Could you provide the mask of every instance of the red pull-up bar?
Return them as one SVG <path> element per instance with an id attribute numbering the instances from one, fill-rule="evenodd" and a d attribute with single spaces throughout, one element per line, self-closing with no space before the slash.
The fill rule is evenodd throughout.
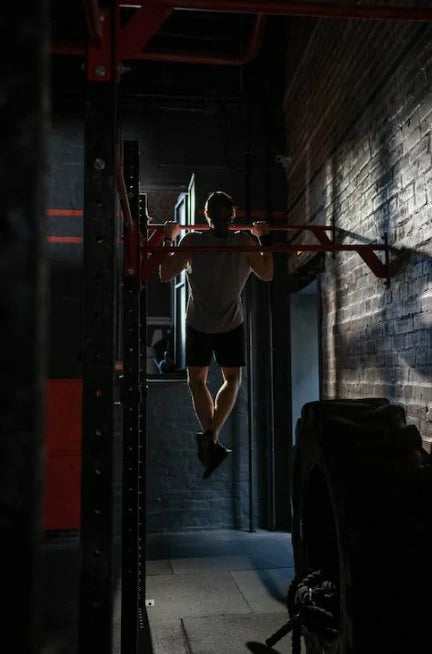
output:
<path id="1" fill-rule="evenodd" d="M 303 231 L 307 230 L 312 231 L 318 231 L 327 230 L 331 231 L 334 229 L 330 226 L 312 225 L 306 225 L 290 224 L 292 225 L 276 226 L 268 226 L 269 231 Z M 210 226 L 206 224 L 185 225 L 178 223 L 182 230 L 189 231 L 195 230 L 198 231 L 206 231 L 210 230 Z M 229 231 L 250 231 L 254 224 L 248 225 L 236 225 L 234 224 L 229 227 Z M 150 224 L 148 226 L 149 230 L 154 228 L 158 229 L 164 229 L 164 224 Z M 258 220 L 253 222 L 259 222 Z"/>
<path id="2" fill-rule="evenodd" d="M 331 226 L 313 225 L 301 225 L 269 226 L 269 231 L 291 232 L 311 231 L 320 243 L 303 244 L 297 243 L 275 243 L 271 245 L 243 246 L 185 246 L 180 248 L 175 246 L 162 248 L 160 244 L 165 233 L 165 224 L 149 224 L 148 229 L 148 239 L 142 241 L 141 248 L 142 259 L 140 276 L 142 281 L 149 279 L 164 257 L 171 252 L 194 253 L 192 252 L 207 253 L 228 252 L 232 253 L 249 252 L 297 253 L 306 251 L 319 252 L 355 251 L 378 278 L 386 279 L 387 286 L 390 282 L 389 249 L 386 233 L 382 244 L 339 244 L 330 239 L 326 232 L 335 230 Z M 180 225 L 181 229 L 187 231 L 205 231 L 211 228 L 207 225 Z M 233 225 L 229 228 L 233 231 L 250 231 L 252 225 Z M 384 263 L 379 259 L 376 252 L 384 252 Z"/>
<path id="3" fill-rule="evenodd" d="M 386 233 L 383 244 L 338 244 L 334 242 L 335 236 L 335 230 L 333 226 L 288 224 L 283 226 L 268 226 L 268 230 L 273 232 L 304 231 L 312 232 L 319 243 L 315 244 L 281 243 L 274 243 L 268 246 L 204 246 L 200 247 L 186 246 L 181 248 L 182 253 L 253 252 L 263 252 L 283 253 L 311 251 L 318 252 L 356 251 L 377 277 L 386 279 L 386 286 L 390 284 L 389 248 Z M 139 274 L 141 281 L 147 281 L 168 253 L 178 251 L 179 247 L 161 247 L 161 242 L 165 233 L 165 224 L 149 224 L 145 236 L 140 234 L 137 222 L 132 220 L 118 153 L 116 166 L 118 190 L 121 200 L 126 229 L 124 242 L 125 246 L 124 264 L 126 277 L 134 277 Z M 183 231 L 206 231 L 210 229 L 209 224 L 197 225 L 178 224 Z M 232 231 L 251 231 L 251 225 L 232 225 L 228 228 Z M 385 253 L 385 261 L 381 261 L 376 254 L 377 250 Z M 333 232 L 333 241 L 328 237 L 327 231 Z"/>

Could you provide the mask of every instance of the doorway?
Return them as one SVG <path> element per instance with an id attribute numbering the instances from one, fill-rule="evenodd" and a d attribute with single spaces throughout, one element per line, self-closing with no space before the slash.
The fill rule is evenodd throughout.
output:
<path id="1" fill-rule="evenodd" d="M 320 400 L 320 298 L 318 281 L 315 280 L 298 292 L 290 295 L 290 335 L 291 369 L 292 409 L 292 424 L 293 444 L 295 444 L 295 430 L 297 421 L 300 416 L 303 405 L 308 402 Z"/>

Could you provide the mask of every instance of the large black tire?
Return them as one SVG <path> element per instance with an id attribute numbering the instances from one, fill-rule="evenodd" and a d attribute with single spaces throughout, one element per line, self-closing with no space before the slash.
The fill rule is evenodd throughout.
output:
<path id="1" fill-rule="evenodd" d="M 337 635 L 331 641 L 303 626 L 303 633 L 307 654 L 428 654 L 432 649 L 432 640 L 429 634 L 428 614 L 432 592 L 432 580 L 428 557 L 432 549 L 431 501 L 432 497 L 432 468 L 429 455 L 422 449 L 421 437 L 414 426 L 407 427 L 403 408 L 384 399 L 366 399 L 359 401 L 325 401 L 306 404 L 297 425 L 292 490 L 293 530 L 292 534 L 296 575 L 302 576 L 310 569 L 323 571 L 324 576 L 336 584 L 338 599 L 338 614 Z"/>

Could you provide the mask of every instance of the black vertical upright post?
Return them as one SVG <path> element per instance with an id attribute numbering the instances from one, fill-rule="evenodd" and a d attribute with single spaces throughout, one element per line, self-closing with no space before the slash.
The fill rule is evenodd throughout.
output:
<path id="1" fill-rule="evenodd" d="M 254 449 L 255 433 L 254 394 L 254 375 L 255 363 L 253 353 L 253 325 L 254 319 L 253 310 L 254 280 L 250 279 L 247 286 L 247 333 L 248 367 L 247 375 L 248 383 L 248 452 L 249 474 L 249 531 L 253 532 L 256 528 L 255 511 L 255 453 Z M 250 150 L 244 153 L 244 195 L 246 219 L 246 223 L 251 223 L 251 207 L 250 203 L 251 193 L 251 173 L 252 163 Z M 251 141 L 251 118 L 248 114 L 248 127 L 247 142 L 249 148 Z"/>
<path id="2" fill-rule="evenodd" d="M 274 412 L 274 385 L 273 345 L 272 284 L 266 284 L 265 295 L 265 310 L 267 314 L 268 362 L 268 368 L 266 372 L 267 381 L 266 386 L 267 393 L 266 404 L 266 420 L 268 439 L 268 470 L 267 474 L 268 484 L 268 528 L 273 531 L 276 527 L 275 476 L 275 445 Z M 271 127 L 273 123 L 269 103 L 262 103 L 261 108 L 262 129 L 265 136 L 265 175 L 264 184 L 266 220 L 271 226 L 273 205 L 272 200 L 272 149 L 271 145 L 272 137 Z M 272 234 L 270 233 L 268 240 L 272 241 Z"/>
<path id="3" fill-rule="evenodd" d="M 292 449 L 291 416 L 292 412 L 291 393 L 291 359 L 288 339 L 290 319 L 289 287 L 287 283 L 286 263 L 283 257 L 275 255 L 274 260 L 275 269 L 274 280 L 271 286 L 272 319 L 273 387 L 279 391 L 273 393 L 274 441 L 275 452 L 274 463 L 274 480 L 275 495 L 274 499 L 275 529 L 291 531 L 291 503 L 290 494 Z"/>
<path id="4" fill-rule="evenodd" d="M 268 334 L 268 367 L 267 374 L 268 378 L 267 389 L 267 416 L 266 416 L 268 428 L 268 525 L 268 529 L 273 530 L 276 528 L 276 503 L 275 496 L 276 492 L 275 481 L 275 435 L 274 412 L 274 364 L 273 359 L 274 355 L 273 338 L 273 314 L 272 291 L 270 284 L 268 284 L 266 290 L 266 303 Z"/>
<path id="5" fill-rule="evenodd" d="M 112 649 L 112 620 L 113 608 L 112 585 L 114 396 L 116 339 L 116 303 L 115 246 L 116 224 L 115 145 L 117 134 L 117 97 L 113 58 L 110 63 L 111 71 L 102 66 L 88 72 L 90 78 L 101 73 L 109 78 L 87 82 L 85 125 L 84 239 L 83 338 L 83 401 L 82 434 L 80 630 L 80 654 L 110 653 Z M 106 45 L 113 55 L 114 20 L 111 27 L 107 16 L 104 35 Z"/>
<path id="6" fill-rule="evenodd" d="M 35 654 L 40 651 L 39 627 L 40 617 L 38 613 L 40 607 L 38 571 L 40 567 L 39 556 L 42 461 L 43 388 L 45 368 L 45 272 L 46 148 L 48 88 L 46 50 L 48 35 L 48 14 L 46 0 L 35 0 L 24 8 L 19 4 L 3 3 L 0 13 L 0 32 L 4 50 L 8 52 L 8 63 L 0 69 L 1 100 L 0 105 L 0 166 L 2 173 L 0 188 L 0 334 L 2 346 L 0 373 L 0 534 L 2 561 L 0 611 L 3 646 L 21 654 Z"/>
<path id="7" fill-rule="evenodd" d="M 141 285 L 140 296 L 140 310 L 141 374 L 140 434 L 139 443 L 139 567 L 138 581 L 139 603 L 139 639 L 142 650 L 147 638 L 147 615 L 145 606 L 146 592 L 145 574 L 146 570 L 146 507 L 147 497 L 146 480 L 147 458 L 147 385 L 146 381 L 147 365 L 147 282 L 143 281 Z M 139 226 L 145 242 L 147 239 L 147 229 L 148 215 L 146 194 L 140 194 Z"/>
<path id="8" fill-rule="evenodd" d="M 135 254 L 133 266 L 126 255 L 123 304 L 124 325 L 123 334 L 124 389 L 123 394 L 123 489 L 122 532 L 122 606 L 121 629 L 121 650 L 123 654 L 135 654 L 138 650 L 139 591 L 138 586 L 139 560 L 139 457 L 141 396 L 140 323 L 140 289 L 139 266 L 135 266 L 139 258 L 139 143 L 134 141 L 124 141 L 123 148 L 124 175 L 130 210 L 136 238 L 128 241 L 128 248 L 135 248 L 135 253 L 127 250 L 130 254 Z M 126 231 L 125 239 L 129 238 Z"/>

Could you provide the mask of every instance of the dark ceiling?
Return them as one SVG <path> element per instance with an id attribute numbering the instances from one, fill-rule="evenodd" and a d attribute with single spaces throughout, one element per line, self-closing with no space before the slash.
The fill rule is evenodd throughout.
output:
<path id="1" fill-rule="evenodd" d="M 250 40 L 256 26 L 257 17 L 251 14 L 243 14 L 179 10 L 173 12 L 145 47 L 145 51 L 160 53 L 173 52 L 177 53 L 207 55 L 222 55 L 232 60 L 231 65 L 204 65 L 200 63 L 181 63 L 168 61 L 136 60 L 125 60 L 121 86 L 121 97 L 124 102 L 137 103 L 143 100 L 160 97 L 171 100 L 200 99 L 255 102 L 282 101 L 284 83 L 285 37 L 288 18 L 278 17 L 267 17 L 263 26 L 263 38 L 252 60 L 245 64 L 238 63 L 247 51 Z M 83 47 L 87 39 L 87 26 L 82 2 L 75 0 L 51 0 L 51 42 L 57 46 L 62 44 Z M 83 96 L 85 76 L 83 55 L 72 55 L 58 54 L 54 51 L 52 58 L 52 83 L 53 101 L 79 102 Z M 121 19 L 124 23 L 137 10 L 123 7 Z"/>

